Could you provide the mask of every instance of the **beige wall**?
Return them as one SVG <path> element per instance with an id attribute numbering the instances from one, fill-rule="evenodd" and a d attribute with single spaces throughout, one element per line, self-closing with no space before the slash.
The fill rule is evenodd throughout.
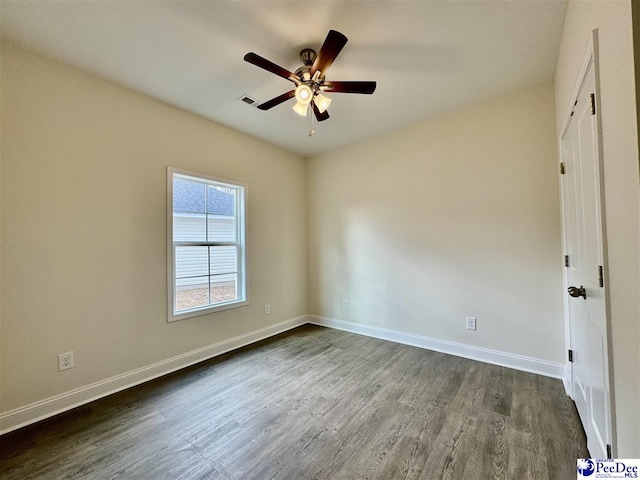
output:
<path id="1" fill-rule="evenodd" d="M 342 149 L 308 160 L 309 212 L 309 313 L 522 355 L 553 362 L 563 363 L 564 330 L 563 321 L 560 219 L 553 86 L 549 83 L 433 119 L 370 141 Z M 465 330 L 465 316 L 477 317 L 477 332 Z M 350 310 L 341 310 L 341 299 L 350 299 Z"/>
<path id="2" fill-rule="evenodd" d="M 0 189 L 2 210 L 2 402 L 0 411 L 6 411 L 306 313 L 306 223 L 305 160 L 258 140 L 5 43 L 2 48 L 2 164 Z M 166 169 L 169 165 L 249 183 L 248 221 L 250 306 L 167 324 L 166 318 Z M 56 354 L 74 350 L 76 367 L 64 372 L 57 372 Z M 264 303 L 271 303 L 271 316 L 263 315 Z"/>
<path id="3" fill-rule="evenodd" d="M 638 165 L 638 146 L 635 101 L 631 13 L 630 1 L 576 1 L 569 4 L 556 72 L 556 117 L 559 136 L 561 126 L 566 123 L 566 118 L 594 27 L 599 29 L 600 60 L 601 110 L 603 137 L 605 200 L 608 248 L 609 284 L 611 307 L 611 338 L 613 349 L 614 398 L 617 421 L 617 436 L 614 440 L 618 458 L 634 458 L 640 456 L 640 357 L 638 349 L 640 342 L 640 273 L 639 246 L 640 195 Z"/>

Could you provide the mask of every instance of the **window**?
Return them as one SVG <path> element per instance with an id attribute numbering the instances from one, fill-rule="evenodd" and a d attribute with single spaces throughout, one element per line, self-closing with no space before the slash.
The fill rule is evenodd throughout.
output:
<path id="1" fill-rule="evenodd" d="M 245 229 L 245 205 L 247 189 L 245 184 L 168 167 L 168 240 L 169 322 L 240 306 L 247 305 Z"/>

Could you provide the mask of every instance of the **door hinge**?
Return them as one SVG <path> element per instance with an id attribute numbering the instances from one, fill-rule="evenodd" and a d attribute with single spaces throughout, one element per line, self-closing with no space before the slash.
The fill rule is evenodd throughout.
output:
<path id="1" fill-rule="evenodd" d="M 595 115 L 596 114 L 596 110 L 595 95 L 596 94 L 592 93 L 591 92 L 590 97 L 591 115 Z"/>
<path id="2" fill-rule="evenodd" d="M 568 358 L 569 362 L 573 362 L 573 352 L 570 348 L 568 351 Z"/>
<path id="3" fill-rule="evenodd" d="M 569 266 L 569 257 L 570 256 L 566 255 L 564 257 L 564 266 L 568 268 Z"/>
<path id="4" fill-rule="evenodd" d="M 607 457 L 608 459 L 612 459 L 613 458 L 612 451 L 612 446 L 609 444 L 608 443 L 606 447 L 607 453 Z"/>
<path id="5" fill-rule="evenodd" d="M 600 287 L 604 287 L 603 268 L 603 266 L 598 266 L 599 281 L 599 285 Z"/>
<path id="6" fill-rule="evenodd" d="M 566 163 L 562 162 L 560 164 L 560 174 L 565 174 L 566 170 L 565 168 L 565 164 Z"/>

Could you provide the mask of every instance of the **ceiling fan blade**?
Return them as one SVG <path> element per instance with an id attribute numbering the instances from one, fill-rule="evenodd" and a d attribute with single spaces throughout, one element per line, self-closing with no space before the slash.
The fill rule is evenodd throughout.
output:
<path id="1" fill-rule="evenodd" d="M 313 76 L 315 72 L 319 70 L 324 75 L 342 49 L 348 41 L 347 37 L 341 33 L 334 30 L 330 30 L 320 50 L 310 71 L 310 75 Z"/>
<path id="2" fill-rule="evenodd" d="M 322 114 L 319 110 L 315 102 L 312 103 L 313 107 L 313 110 L 317 120 L 319 122 L 326 120 L 329 118 L 329 114 L 327 110 L 325 110 Z"/>
<path id="3" fill-rule="evenodd" d="M 244 60 L 252 64 L 257 66 L 286 79 L 289 79 L 289 77 L 296 77 L 295 74 L 256 54 L 251 52 L 244 55 Z"/>
<path id="4" fill-rule="evenodd" d="M 325 91 L 331 93 L 346 93 L 373 94 L 377 86 L 375 81 L 326 81 L 321 88 Z"/>
<path id="5" fill-rule="evenodd" d="M 295 95 L 295 89 L 285 93 L 279 96 L 260 104 L 257 108 L 261 110 L 267 110 L 272 108 L 284 102 L 289 99 L 293 98 Z"/>

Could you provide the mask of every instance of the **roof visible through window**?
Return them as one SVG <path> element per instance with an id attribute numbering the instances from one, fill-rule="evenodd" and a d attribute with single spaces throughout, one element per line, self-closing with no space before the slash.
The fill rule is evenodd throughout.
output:
<path id="1" fill-rule="evenodd" d="M 198 182 L 189 181 L 175 178 L 173 186 L 173 207 L 174 211 L 198 213 L 206 213 L 217 215 L 231 216 L 235 216 L 235 192 L 231 192 L 227 189 Z M 205 188 L 207 189 L 206 194 L 206 199 L 207 207 L 205 212 Z"/>

